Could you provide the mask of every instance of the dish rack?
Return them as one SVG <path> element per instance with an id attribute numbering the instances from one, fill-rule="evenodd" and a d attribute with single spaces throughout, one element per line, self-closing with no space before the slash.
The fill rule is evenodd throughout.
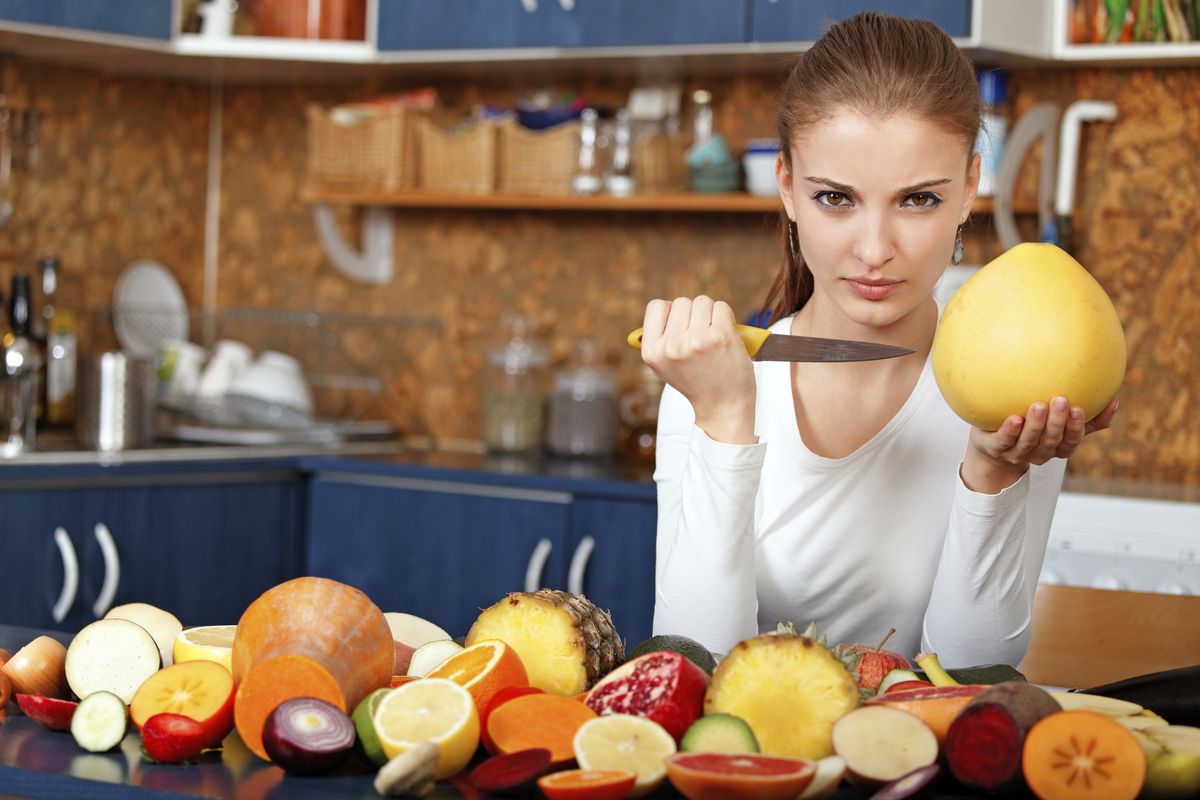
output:
<path id="1" fill-rule="evenodd" d="M 189 441 L 257 444 L 344 440 L 348 438 L 375 438 L 396 432 L 389 420 L 411 419 L 415 410 L 385 407 L 384 420 L 364 421 L 361 416 L 377 401 L 388 402 L 383 390 L 402 373 L 415 338 L 439 333 L 442 323 L 434 317 L 398 315 L 388 316 L 283 309 L 229 308 L 212 311 L 147 305 L 121 308 L 103 307 L 96 311 L 101 318 L 135 328 L 149 340 L 166 342 L 182 329 L 188 330 L 188 339 L 211 353 L 217 341 L 228 339 L 245 343 L 256 355 L 267 350 L 285 353 L 298 360 L 314 401 L 311 422 L 284 415 L 275 423 L 262 419 L 246 420 L 219 400 L 172 397 L 160 390 L 156 426 L 158 437 Z M 386 359 L 380 357 L 380 341 L 386 338 Z"/>

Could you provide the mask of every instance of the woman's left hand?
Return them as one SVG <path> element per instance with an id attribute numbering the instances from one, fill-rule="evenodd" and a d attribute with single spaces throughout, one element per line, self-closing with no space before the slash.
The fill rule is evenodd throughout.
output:
<path id="1" fill-rule="evenodd" d="M 1002 483 L 1009 486 L 1031 465 L 1041 465 L 1055 458 L 1069 458 L 1088 434 L 1110 427 L 1119 403 L 1116 397 L 1091 420 L 1085 422 L 1081 406 L 1072 407 L 1066 398 L 1056 397 L 1048 404 L 1039 402 L 1031 405 L 1024 418 L 1017 415 L 1011 415 L 997 431 L 986 431 L 976 428 L 971 431 L 967 458 L 963 467 L 963 477 L 968 486 L 979 491 L 987 491 L 996 482 L 982 479 L 981 471 L 991 471 L 1001 476 L 1007 473 L 1013 479 Z M 968 478 L 969 473 L 977 477 L 974 482 Z M 971 482 L 985 485 L 978 489 Z"/>

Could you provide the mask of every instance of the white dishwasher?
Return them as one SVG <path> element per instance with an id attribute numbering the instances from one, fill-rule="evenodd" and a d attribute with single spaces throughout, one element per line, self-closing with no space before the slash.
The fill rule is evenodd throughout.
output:
<path id="1" fill-rule="evenodd" d="M 1040 581 L 1048 584 L 1182 595 L 1200 595 L 1200 503 L 1195 503 L 1064 491 L 1059 498 L 1051 529 Z"/>

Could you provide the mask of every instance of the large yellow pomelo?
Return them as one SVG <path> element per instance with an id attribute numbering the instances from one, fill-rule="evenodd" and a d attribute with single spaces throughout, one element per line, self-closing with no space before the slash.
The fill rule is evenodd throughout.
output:
<path id="1" fill-rule="evenodd" d="M 951 409 L 973 426 L 996 431 L 1010 414 L 1024 416 L 1032 403 L 1062 396 L 1083 408 L 1086 420 L 1103 410 L 1122 385 L 1126 362 L 1126 347 L 1122 328 L 1113 304 L 1101 286 L 1075 259 L 1053 244 L 1019 244 L 989 263 L 962 285 L 946 306 L 933 341 L 932 365 L 936 381 Z"/>

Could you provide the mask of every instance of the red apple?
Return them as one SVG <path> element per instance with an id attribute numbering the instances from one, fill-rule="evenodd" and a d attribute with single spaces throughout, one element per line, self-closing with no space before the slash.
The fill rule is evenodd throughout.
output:
<path id="1" fill-rule="evenodd" d="M 175 763 L 195 759 L 210 745 L 208 733 L 202 724 L 185 715 L 170 713 L 159 713 L 150 717 L 141 728 L 142 741 L 147 754 L 156 761 L 167 763 Z"/>
<path id="2" fill-rule="evenodd" d="M 198 722 L 204 729 L 206 746 L 217 746 L 233 729 L 236 686 L 228 669 L 213 661 L 196 660 L 178 663 L 160 670 L 145 681 L 137 690 L 130 705 L 130 717 L 140 731 L 151 717 L 164 713 L 181 714 Z"/>
<path id="3" fill-rule="evenodd" d="M 19 693 L 14 696 L 21 711 L 32 719 L 52 730 L 68 730 L 74 713 L 78 703 L 71 701 L 37 695 L 23 694 Z"/>
<path id="4" fill-rule="evenodd" d="M 849 652 L 861 654 L 861 659 L 857 668 L 860 688 L 876 691 L 884 677 L 893 669 L 912 669 L 912 665 L 906 657 L 894 651 L 882 650 L 883 646 L 895 631 L 893 627 L 876 647 L 858 644 L 843 645 L 842 649 Z"/>

